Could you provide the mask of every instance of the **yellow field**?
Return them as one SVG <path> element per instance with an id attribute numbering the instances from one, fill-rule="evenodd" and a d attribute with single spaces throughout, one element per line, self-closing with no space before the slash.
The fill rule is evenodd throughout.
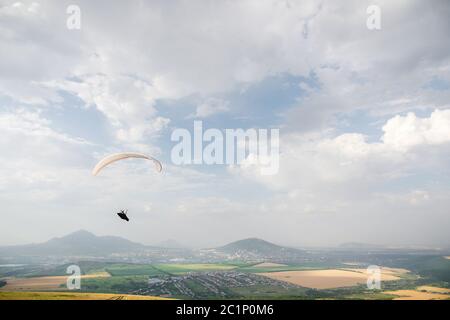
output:
<path id="1" fill-rule="evenodd" d="M 7 278 L 6 280 L 7 284 L 0 288 L 0 292 L 3 291 L 36 291 L 44 290 L 42 291 L 55 290 L 65 290 L 65 287 L 60 287 L 66 284 L 68 276 L 48 276 L 46 277 L 17 278 Z M 98 273 L 90 274 L 81 276 L 82 279 L 95 278 L 104 277 L 108 277 L 111 275 L 106 272 L 100 272 Z"/>
<path id="2" fill-rule="evenodd" d="M 109 277 L 111 276 L 108 272 L 104 271 L 100 272 L 97 272 L 81 276 L 82 279 L 95 278 L 105 277 Z"/>
<path id="3" fill-rule="evenodd" d="M 275 263 L 267 262 L 263 262 L 265 263 L 260 263 L 256 265 L 252 266 L 253 267 L 267 268 L 276 267 L 283 267 L 288 265 Z"/>
<path id="4" fill-rule="evenodd" d="M 433 293 L 450 293 L 450 289 L 446 288 L 443 288 L 431 286 L 420 286 L 416 288 L 416 290 L 421 291 L 425 291 Z"/>
<path id="5" fill-rule="evenodd" d="M 446 259 L 450 259 L 450 256 L 445 256 L 447 257 L 443 257 Z"/>
<path id="6" fill-rule="evenodd" d="M 389 279 L 389 276 L 393 276 L 398 277 L 405 274 L 411 272 L 407 269 L 397 268 L 381 267 L 382 280 L 384 280 L 383 277 L 384 276 Z M 341 269 L 343 270 L 355 272 L 365 274 L 367 279 L 367 270 L 363 268 L 344 268 L 346 269 Z M 399 280 L 397 279 L 391 279 L 394 280 Z"/>
<path id="7" fill-rule="evenodd" d="M 395 298 L 392 300 L 443 300 L 450 299 L 450 295 L 439 293 L 426 292 L 422 292 L 417 290 L 398 290 L 394 291 L 387 291 L 383 293 L 388 294 L 399 296 L 397 297 L 399 298 Z"/>
<path id="8" fill-rule="evenodd" d="M 327 270 L 319 270 L 297 271 L 287 271 L 279 272 L 259 273 L 259 274 L 273 279 L 287 282 L 305 287 L 319 289 L 327 289 L 353 286 L 366 283 L 368 276 L 365 269 L 331 269 Z M 400 279 L 398 276 L 394 275 L 394 271 L 390 270 L 389 272 L 382 272 L 381 279 L 383 281 L 391 281 Z"/>
<path id="9" fill-rule="evenodd" d="M 169 300 L 169 299 L 152 296 L 126 295 L 112 294 L 83 293 L 50 292 L 0 292 L 0 300 Z"/>

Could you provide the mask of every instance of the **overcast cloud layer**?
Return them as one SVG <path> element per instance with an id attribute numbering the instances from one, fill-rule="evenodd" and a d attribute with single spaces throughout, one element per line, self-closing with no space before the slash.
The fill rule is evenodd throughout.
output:
<path id="1" fill-rule="evenodd" d="M 0 226 L 0 245 L 44 241 L 82 228 L 101 235 L 117 235 L 148 244 L 171 238 L 192 246 L 211 246 L 253 236 L 288 245 L 337 245 L 347 241 L 394 245 L 450 246 L 450 169 L 450 40 L 450 2 L 445 0 L 347 1 L 294 1 L 258 0 L 224 1 L 0 1 L 0 200 L 3 216 Z M 261 176 L 259 168 L 249 159 L 240 167 L 212 166 L 174 166 L 170 160 L 172 130 L 179 127 L 191 129 L 196 118 L 211 128 L 280 128 L 280 172 L 274 176 Z M 146 152 L 163 160 L 165 170 L 160 176 L 147 163 L 128 161 L 113 166 L 95 179 L 89 173 L 101 156 L 118 151 Z M 373 3 L 381 7 L 381 30 L 368 30 L 366 8 Z M 75 3 L 81 8 L 81 30 L 68 30 L 66 7 Z M 124 224 L 112 214 L 122 208 L 130 209 L 131 223 Z"/>

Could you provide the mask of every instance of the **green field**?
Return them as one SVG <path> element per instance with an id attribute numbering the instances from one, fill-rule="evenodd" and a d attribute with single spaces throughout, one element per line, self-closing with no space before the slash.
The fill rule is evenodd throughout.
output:
<path id="1" fill-rule="evenodd" d="M 308 296 L 309 289 L 299 287 L 295 288 L 293 287 L 285 288 L 280 286 L 258 285 L 243 287 L 238 287 L 231 289 L 238 299 L 290 299 L 288 300 L 297 299 L 309 299 L 309 294 Z"/>
<path id="2" fill-rule="evenodd" d="M 87 292 L 117 293 L 127 293 L 133 291 L 138 290 L 146 286 L 148 281 L 148 277 L 144 275 L 135 275 L 133 276 L 115 276 L 104 278 L 97 278 L 87 279 L 83 280 L 82 285 L 82 291 Z"/>
<path id="3" fill-rule="evenodd" d="M 115 263 L 106 262 L 86 261 L 77 261 L 75 262 L 57 266 L 47 267 L 34 266 L 32 265 L 21 268 L 17 268 L 14 270 L 8 270 L 7 273 L 2 276 L 28 277 L 58 276 L 63 276 L 67 275 L 66 271 L 68 266 L 75 264 L 79 266 L 83 275 L 96 273 L 100 272 L 104 272 L 108 267 L 116 265 Z"/>
<path id="4" fill-rule="evenodd" d="M 235 265 L 225 264 L 159 264 L 154 266 L 156 268 L 166 273 L 176 275 L 183 274 L 189 272 L 224 271 L 235 269 L 236 267 Z"/>
<path id="5" fill-rule="evenodd" d="M 132 276 L 136 275 L 157 276 L 163 275 L 166 273 L 152 265 L 138 264 L 114 264 L 103 269 L 109 273 L 113 276 Z"/>

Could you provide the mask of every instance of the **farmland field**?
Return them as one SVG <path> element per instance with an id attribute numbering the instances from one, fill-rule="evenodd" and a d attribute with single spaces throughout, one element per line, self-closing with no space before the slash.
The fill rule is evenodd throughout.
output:
<path id="1" fill-rule="evenodd" d="M 238 266 L 227 264 L 158 264 L 154 265 L 146 264 L 112 264 L 104 269 L 113 276 L 127 276 L 144 275 L 153 277 L 174 274 L 181 274 L 189 272 L 214 271 L 224 271 L 233 269 Z"/>
<path id="2" fill-rule="evenodd" d="M 446 288 L 443 288 L 431 286 L 421 286 L 416 289 L 419 291 L 424 291 L 434 293 L 445 293 L 450 294 L 450 289 Z"/>
<path id="3" fill-rule="evenodd" d="M 0 288 L 0 291 L 26 291 L 41 290 L 45 291 L 50 290 L 65 290 L 64 284 L 65 286 L 68 276 L 48 276 L 46 277 L 41 277 L 19 278 L 10 278 L 6 279 L 6 285 Z M 109 277 L 110 275 L 105 272 L 97 273 L 86 275 L 82 275 L 80 279 L 88 279 Z"/>
<path id="4" fill-rule="evenodd" d="M 113 276 L 125 276 L 138 275 L 157 276 L 165 274 L 163 271 L 151 265 L 141 264 L 115 264 L 104 269 Z"/>
<path id="5" fill-rule="evenodd" d="M 172 274 L 181 274 L 189 272 L 214 271 L 224 271 L 233 269 L 238 266 L 227 264 L 160 264 L 155 266 L 155 268 L 161 271 Z"/>
<path id="6" fill-rule="evenodd" d="M 260 268 L 265 268 L 280 267 L 284 267 L 288 266 L 285 264 L 275 263 L 267 262 L 263 262 L 253 266 L 253 267 Z"/>
<path id="7" fill-rule="evenodd" d="M 76 263 L 82 267 L 82 277 L 81 288 L 77 293 L 81 296 L 74 296 L 74 291 L 67 291 L 65 286 L 67 278 L 66 269 L 71 264 L 22 267 L 11 274 L 8 270 L 0 279 L 0 289 L 3 299 L 17 295 L 21 298 L 35 299 L 124 299 L 128 295 L 154 296 L 182 299 L 268 299 L 447 299 L 450 295 L 449 283 L 445 281 L 448 275 L 448 260 L 441 256 L 407 257 L 401 257 L 401 263 L 392 263 L 391 256 L 383 257 L 390 267 L 382 267 L 382 290 L 367 290 L 366 284 L 368 276 L 366 267 L 368 263 L 347 259 L 355 263 L 347 264 L 337 261 L 308 261 L 300 263 L 265 260 L 244 262 L 240 261 L 230 261 L 210 263 L 161 263 L 157 264 L 118 262 L 97 262 L 83 261 Z M 20 297 L 20 291 L 25 295 Z"/>
<path id="8" fill-rule="evenodd" d="M 136 275 L 132 276 L 114 276 L 106 278 L 93 278 L 84 280 L 81 284 L 81 290 L 85 292 L 112 293 L 131 293 L 131 292 L 147 286 L 148 276 L 142 275 Z"/>
<path id="9" fill-rule="evenodd" d="M 327 270 L 318 270 L 296 271 L 287 271 L 264 273 L 259 273 L 259 274 L 273 279 L 287 282 L 304 287 L 318 289 L 328 289 L 354 286 L 366 283 L 367 279 L 367 274 L 365 269 L 329 269 Z M 382 281 L 391 281 L 401 279 L 397 276 L 389 273 L 384 273 L 381 278 Z"/>
<path id="10" fill-rule="evenodd" d="M 383 293 L 388 294 L 396 296 L 397 297 L 392 300 L 445 300 L 450 299 L 450 295 L 441 293 L 429 292 L 422 291 L 416 290 L 397 290 L 393 291 L 387 291 Z"/>
<path id="11" fill-rule="evenodd" d="M 0 300 L 168 300 L 160 297 L 150 296 L 135 295 L 109 294 L 87 293 L 79 293 L 57 292 L 0 292 Z"/>

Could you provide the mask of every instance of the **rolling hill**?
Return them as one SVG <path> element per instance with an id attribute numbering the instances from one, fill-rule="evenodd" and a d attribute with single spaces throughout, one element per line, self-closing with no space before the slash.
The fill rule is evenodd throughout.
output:
<path id="1" fill-rule="evenodd" d="M 117 253 L 125 253 L 143 250 L 147 247 L 120 237 L 110 236 L 97 236 L 85 230 L 81 230 L 62 237 L 54 238 L 44 243 L 15 246 L 0 247 L 0 255 L 49 256 L 72 256 L 76 255 L 85 256 L 102 256 Z"/>
<path id="2" fill-rule="evenodd" d="M 296 258 L 303 257 L 306 253 L 303 251 L 298 249 L 281 246 L 258 238 L 249 238 L 230 243 L 224 246 L 215 249 L 217 252 L 234 257 L 262 259 L 268 259 L 276 261 L 284 261 Z"/>
<path id="3" fill-rule="evenodd" d="M 236 241 L 215 249 L 195 250 L 180 248 L 179 244 L 173 241 L 168 241 L 161 243 L 157 246 L 148 246 L 115 236 L 97 236 L 85 230 L 80 230 L 62 237 L 57 237 L 43 243 L 14 246 L 0 247 L 0 258 L 7 259 L 7 263 L 22 263 L 29 264 L 33 262 L 53 261 L 62 262 L 67 260 L 74 261 L 92 261 L 97 258 L 109 261 L 130 261 L 129 259 L 136 261 L 137 257 L 143 257 L 140 261 L 157 261 L 161 262 L 172 261 L 184 261 L 188 260 L 201 261 L 211 259 L 221 260 L 222 258 L 244 260 L 259 260 L 282 261 L 295 260 L 299 262 L 299 258 L 305 257 L 305 252 L 301 250 L 277 245 L 261 239 L 251 238 Z"/>

